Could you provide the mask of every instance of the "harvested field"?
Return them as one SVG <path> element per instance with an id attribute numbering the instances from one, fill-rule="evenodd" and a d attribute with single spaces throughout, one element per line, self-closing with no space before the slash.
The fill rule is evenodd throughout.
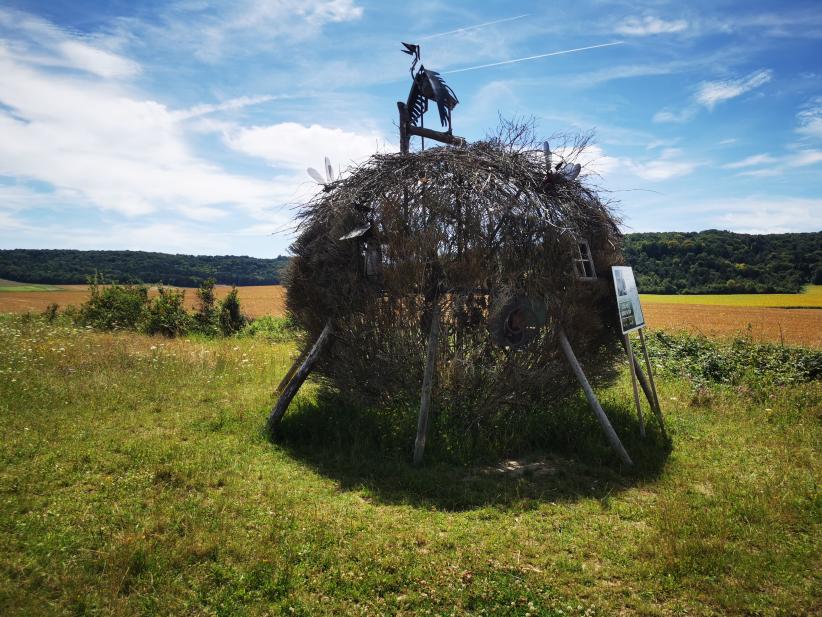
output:
<path id="1" fill-rule="evenodd" d="M 822 347 L 822 311 L 818 308 L 777 308 L 773 306 L 724 305 L 720 302 L 739 302 L 748 297 L 763 303 L 781 302 L 788 305 L 822 307 L 822 287 L 816 286 L 804 294 L 791 295 L 733 296 L 708 296 L 716 304 L 692 304 L 692 299 L 706 296 L 675 296 L 677 302 L 659 302 L 660 296 L 642 295 L 647 324 L 653 329 L 677 331 L 682 330 L 714 336 L 728 337 L 748 333 L 756 340 Z M 26 311 L 41 312 L 52 303 L 56 303 L 62 308 L 83 303 L 89 297 L 86 285 L 62 285 L 54 291 L 0 291 L 0 313 L 7 312 L 17 313 Z M 279 285 L 238 287 L 244 314 L 254 318 L 266 315 L 283 315 L 285 288 Z M 196 300 L 195 288 L 186 288 L 186 305 L 193 308 Z M 224 297 L 231 289 L 227 286 L 218 286 L 216 290 L 218 298 Z"/>
<path id="2" fill-rule="evenodd" d="M 798 308 L 813 307 L 822 308 L 822 285 L 808 285 L 802 294 L 723 294 L 701 295 L 671 295 L 641 294 L 642 305 L 651 304 L 672 304 L 733 306 Z"/>
<path id="3" fill-rule="evenodd" d="M 53 291 L 28 290 L 30 286 L 26 285 L 19 288 L 0 291 L 0 313 L 6 312 L 17 313 L 29 311 L 42 312 L 52 303 L 58 304 L 61 309 L 69 305 L 80 306 L 88 297 L 88 287 L 84 285 L 63 285 Z M 247 286 L 238 288 L 243 312 L 253 318 L 271 314 L 280 316 L 284 311 L 284 287 L 277 285 L 269 286 Z M 196 290 L 192 288 L 185 288 L 186 305 L 191 309 L 196 303 Z M 215 288 L 218 299 L 226 296 L 231 288 L 227 286 L 219 286 Z M 152 288 L 151 295 L 156 294 L 156 289 Z"/>
<path id="4" fill-rule="evenodd" d="M 729 337 L 740 334 L 747 335 L 758 341 L 782 342 L 786 344 L 810 346 L 822 349 L 822 309 L 787 309 L 767 307 L 644 303 L 643 308 L 648 326 L 655 330 L 685 331 L 704 334 L 713 337 Z"/>

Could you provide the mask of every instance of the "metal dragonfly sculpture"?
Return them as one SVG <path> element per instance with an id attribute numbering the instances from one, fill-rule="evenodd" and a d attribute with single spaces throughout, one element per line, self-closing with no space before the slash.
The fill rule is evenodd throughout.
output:
<path id="1" fill-rule="evenodd" d="M 412 85 L 405 103 L 397 102 L 400 116 L 400 141 L 401 151 L 406 154 L 409 150 L 410 137 L 414 135 L 452 145 L 465 145 L 465 138 L 452 135 L 452 111 L 459 102 L 454 92 L 445 82 L 438 72 L 425 68 L 421 63 L 420 45 L 403 42 L 403 52 L 414 57 L 410 69 Z M 424 128 L 424 114 L 428 111 L 429 101 L 434 101 L 437 106 L 440 122 L 445 131 L 436 131 Z M 420 68 L 415 71 L 418 64 Z"/>

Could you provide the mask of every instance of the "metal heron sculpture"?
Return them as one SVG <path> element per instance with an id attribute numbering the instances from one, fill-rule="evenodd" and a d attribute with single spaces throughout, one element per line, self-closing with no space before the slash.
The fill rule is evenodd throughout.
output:
<path id="1" fill-rule="evenodd" d="M 427 137 L 450 145 L 465 145 L 465 139 L 452 135 L 452 123 L 451 112 L 459 102 L 454 92 L 445 82 L 438 72 L 427 69 L 420 63 L 420 49 L 418 45 L 403 42 L 403 52 L 414 57 L 410 70 L 412 78 L 412 84 L 406 103 L 398 102 L 400 117 L 400 143 L 402 153 L 408 153 L 411 135 L 417 135 L 423 139 Z M 435 131 L 424 127 L 424 114 L 428 111 L 429 101 L 436 103 L 441 124 L 445 131 Z M 414 71 L 419 63 L 419 70 Z"/>

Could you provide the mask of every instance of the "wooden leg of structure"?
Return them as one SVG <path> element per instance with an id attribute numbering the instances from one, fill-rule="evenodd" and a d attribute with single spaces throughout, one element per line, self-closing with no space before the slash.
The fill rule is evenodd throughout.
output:
<path id="1" fill-rule="evenodd" d="M 328 343 L 333 323 L 329 320 L 299 368 L 284 388 L 276 404 L 272 409 L 267 421 L 266 429 L 269 435 L 273 437 L 280 422 L 293 398 L 312 370 L 322 351 Z"/>
<path id="2" fill-rule="evenodd" d="M 632 348 L 629 335 L 625 333 L 624 338 L 628 356 L 634 400 L 638 415 L 640 426 L 640 433 L 642 437 L 646 436 L 644 418 L 638 391 L 636 371 L 635 370 L 636 360 Z"/>
<path id="3" fill-rule="evenodd" d="M 561 347 L 574 373 L 584 392 L 589 404 L 594 412 L 611 446 L 616 452 L 625 465 L 631 466 L 633 464 L 631 459 L 620 440 L 603 410 L 578 361 L 563 330 L 559 330 L 559 339 Z"/>
<path id="4" fill-rule="evenodd" d="M 292 378 L 297 369 L 300 367 L 308 353 L 309 350 L 306 349 L 298 356 L 284 376 L 275 391 L 275 395 L 279 397 Z"/>
<path id="5" fill-rule="evenodd" d="M 650 388 L 653 398 L 653 403 L 652 407 L 662 430 L 663 435 L 667 436 L 666 432 L 661 408 L 658 397 L 653 375 L 652 367 L 646 345 L 643 330 L 639 330 L 641 344 L 648 373 L 648 378 L 650 382 Z"/>
<path id="6" fill-rule="evenodd" d="M 440 312 L 439 301 L 434 301 L 433 306 L 430 329 L 427 342 L 426 359 L 421 394 L 420 409 L 418 421 L 418 427 L 413 456 L 413 461 L 415 465 L 421 464 L 423 458 L 427 433 L 433 386 L 440 325 Z"/>

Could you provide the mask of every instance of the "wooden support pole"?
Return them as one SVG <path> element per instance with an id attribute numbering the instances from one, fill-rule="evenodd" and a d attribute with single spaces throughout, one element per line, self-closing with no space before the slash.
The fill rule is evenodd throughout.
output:
<path id="1" fill-rule="evenodd" d="M 419 465 L 423 458 L 427 433 L 436 363 L 436 356 L 440 325 L 440 308 L 438 298 L 435 299 L 432 305 L 431 325 L 427 342 L 426 361 L 421 392 L 420 409 L 418 421 L 418 427 L 413 456 L 413 464 Z"/>
<path id="2" fill-rule="evenodd" d="M 447 132 L 439 131 L 411 125 L 406 128 L 409 135 L 415 135 L 423 138 L 427 137 L 436 141 L 454 146 L 466 146 L 466 140 L 462 137 L 456 136 Z"/>
<path id="3" fill-rule="evenodd" d="M 267 421 L 266 430 L 272 438 L 275 434 L 276 430 L 291 401 L 312 370 L 322 351 L 329 340 L 333 322 L 329 319 L 326 323 L 323 330 L 300 366 L 288 383 L 270 414 Z"/>
<path id="4" fill-rule="evenodd" d="M 652 367 L 646 345 L 643 329 L 639 330 L 641 344 L 645 361 L 646 363 L 653 399 L 653 408 L 656 416 L 660 424 L 663 434 L 667 437 L 661 408 L 658 397 L 653 375 Z"/>
<path id="5" fill-rule="evenodd" d="M 640 426 L 640 433 L 643 438 L 646 435 L 644 419 L 639 396 L 638 391 L 636 372 L 635 369 L 636 361 L 630 340 L 629 334 L 623 334 L 628 355 L 634 400 L 638 415 Z"/>
<path id="6" fill-rule="evenodd" d="M 410 121 L 408 110 L 405 103 L 398 101 L 397 103 L 399 114 L 400 144 L 400 149 L 402 154 L 408 154 L 410 146 L 410 136 L 407 131 Z"/>
<path id="7" fill-rule="evenodd" d="M 400 144 L 401 153 L 406 154 L 410 151 L 410 140 L 411 136 L 418 136 L 422 138 L 428 138 L 443 143 L 454 146 L 465 146 L 467 142 L 463 137 L 456 136 L 449 132 L 441 131 L 437 131 L 420 126 L 416 126 L 411 123 L 409 110 L 405 102 L 398 101 L 397 103 L 399 114 Z"/>
<path id="8" fill-rule="evenodd" d="M 300 353 L 286 373 L 277 387 L 274 394 L 279 397 L 292 378 L 297 369 L 303 362 L 308 352 L 307 349 Z"/>
<path id="9" fill-rule="evenodd" d="M 603 410 L 578 361 L 563 330 L 561 328 L 558 334 L 561 347 L 574 373 L 584 392 L 590 406 L 594 412 L 612 448 L 616 451 L 623 463 L 629 466 L 633 464 L 631 459 L 620 440 Z"/>

